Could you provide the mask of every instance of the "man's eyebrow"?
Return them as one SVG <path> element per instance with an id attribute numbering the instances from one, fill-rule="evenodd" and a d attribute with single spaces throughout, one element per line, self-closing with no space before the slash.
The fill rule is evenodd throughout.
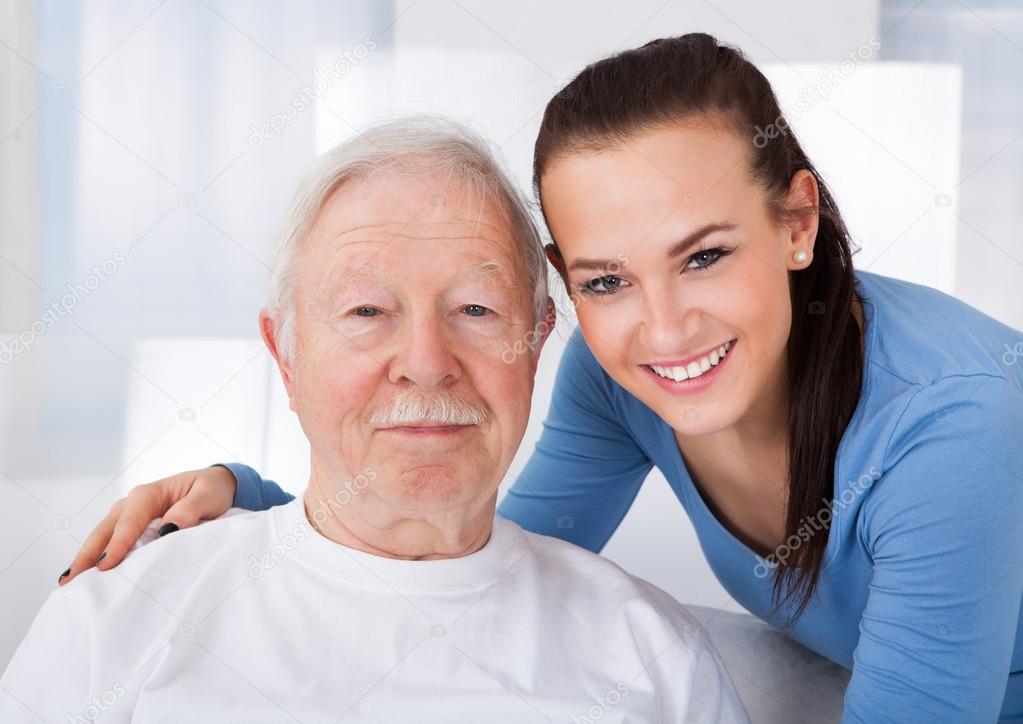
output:
<path id="1" fill-rule="evenodd" d="M 510 273 L 500 263 L 491 260 L 473 265 L 467 268 L 465 272 L 465 277 L 474 276 L 483 276 L 492 277 L 504 281 L 509 281 L 511 277 Z"/>
<path id="2" fill-rule="evenodd" d="M 671 247 L 667 254 L 671 258 L 684 254 L 688 249 L 697 244 L 710 234 L 720 231 L 731 231 L 738 227 L 736 223 L 727 221 L 709 223 L 697 229 L 686 236 Z M 621 259 L 605 260 L 580 258 L 575 260 L 569 265 L 568 270 L 585 269 L 602 270 L 613 266 L 617 268 L 621 266 Z"/>

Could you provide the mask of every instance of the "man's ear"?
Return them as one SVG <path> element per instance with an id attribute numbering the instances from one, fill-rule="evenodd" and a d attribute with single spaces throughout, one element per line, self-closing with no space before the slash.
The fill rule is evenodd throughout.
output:
<path id="1" fill-rule="evenodd" d="M 271 314 L 268 309 L 262 308 L 259 317 L 259 324 L 262 338 L 276 362 L 289 398 L 289 407 L 295 412 L 294 384 L 290 360 L 285 359 L 282 355 L 279 346 L 279 326 L 278 321 L 280 317 Z"/>
<path id="2" fill-rule="evenodd" d="M 789 233 L 789 242 L 788 255 L 790 259 L 793 252 L 800 250 L 807 252 L 808 258 L 812 258 L 813 250 L 819 225 L 819 189 L 815 178 L 811 172 L 802 168 L 793 175 L 784 205 L 786 209 L 803 212 L 791 214 L 784 224 Z"/>
<path id="3" fill-rule="evenodd" d="M 537 338 L 535 344 L 530 345 L 532 351 L 531 360 L 531 374 L 535 375 L 537 368 L 541 350 L 553 331 L 557 319 L 555 303 L 552 298 L 548 296 L 546 305 L 546 309 L 543 320 L 536 326 Z"/>

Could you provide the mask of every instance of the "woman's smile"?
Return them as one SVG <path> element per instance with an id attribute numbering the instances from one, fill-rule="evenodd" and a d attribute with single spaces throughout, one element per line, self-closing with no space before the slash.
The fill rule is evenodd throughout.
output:
<path id="1" fill-rule="evenodd" d="M 702 355 L 681 360 L 664 361 L 640 365 L 646 374 L 663 389 L 673 394 L 692 394 L 701 392 L 709 387 L 723 375 L 726 361 L 732 357 L 738 339 L 732 339 Z"/>

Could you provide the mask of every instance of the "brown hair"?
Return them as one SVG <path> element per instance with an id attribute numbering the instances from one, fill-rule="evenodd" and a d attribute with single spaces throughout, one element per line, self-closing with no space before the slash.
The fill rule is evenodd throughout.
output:
<path id="1" fill-rule="evenodd" d="M 789 385 L 788 442 L 789 479 L 785 530 L 787 541 L 813 518 L 824 524 L 821 530 L 793 550 L 791 556 L 777 564 L 773 592 L 775 611 L 793 600 L 797 604 L 788 624 L 793 624 L 814 597 L 824 559 L 831 521 L 821 521 L 823 499 L 829 509 L 834 493 L 834 467 L 839 443 L 859 401 L 863 364 L 861 333 L 853 315 L 853 301 L 858 297 L 852 264 L 853 244 L 830 191 L 788 127 L 768 80 L 738 49 L 724 45 L 708 34 L 695 33 L 657 40 L 589 65 L 548 103 L 535 146 L 533 181 L 542 211 L 541 180 L 544 172 L 556 158 L 579 151 L 608 148 L 646 130 L 700 118 L 721 120 L 741 138 L 748 139 L 750 177 L 763 188 L 773 217 L 780 223 L 807 213 L 819 213 L 819 223 L 811 265 L 789 275 L 792 323 L 787 349 Z M 793 175 L 802 169 L 813 174 L 819 189 L 819 208 L 785 208 L 783 204 Z"/>

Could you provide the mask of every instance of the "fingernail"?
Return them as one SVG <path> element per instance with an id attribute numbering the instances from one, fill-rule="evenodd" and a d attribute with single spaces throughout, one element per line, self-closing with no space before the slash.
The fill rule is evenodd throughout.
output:
<path id="1" fill-rule="evenodd" d="M 175 523 L 171 522 L 167 522 L 162 525 L 158 530 L 158 536 L 161 537 L 179 530 L 179 526 Z"/>
<path id="2" fill-rule="evenodd" d="M 58 579 L 58 583 L 70 574 L 70 568 L 69 568 L 63 572 L 59 577 Z"/>
<path id="3" fill-rule="evenodd" d="M 105 550 L 98 558 L 96 561 L 96 565 L 97 565 L 104 560 L 107 554 Z"/>

